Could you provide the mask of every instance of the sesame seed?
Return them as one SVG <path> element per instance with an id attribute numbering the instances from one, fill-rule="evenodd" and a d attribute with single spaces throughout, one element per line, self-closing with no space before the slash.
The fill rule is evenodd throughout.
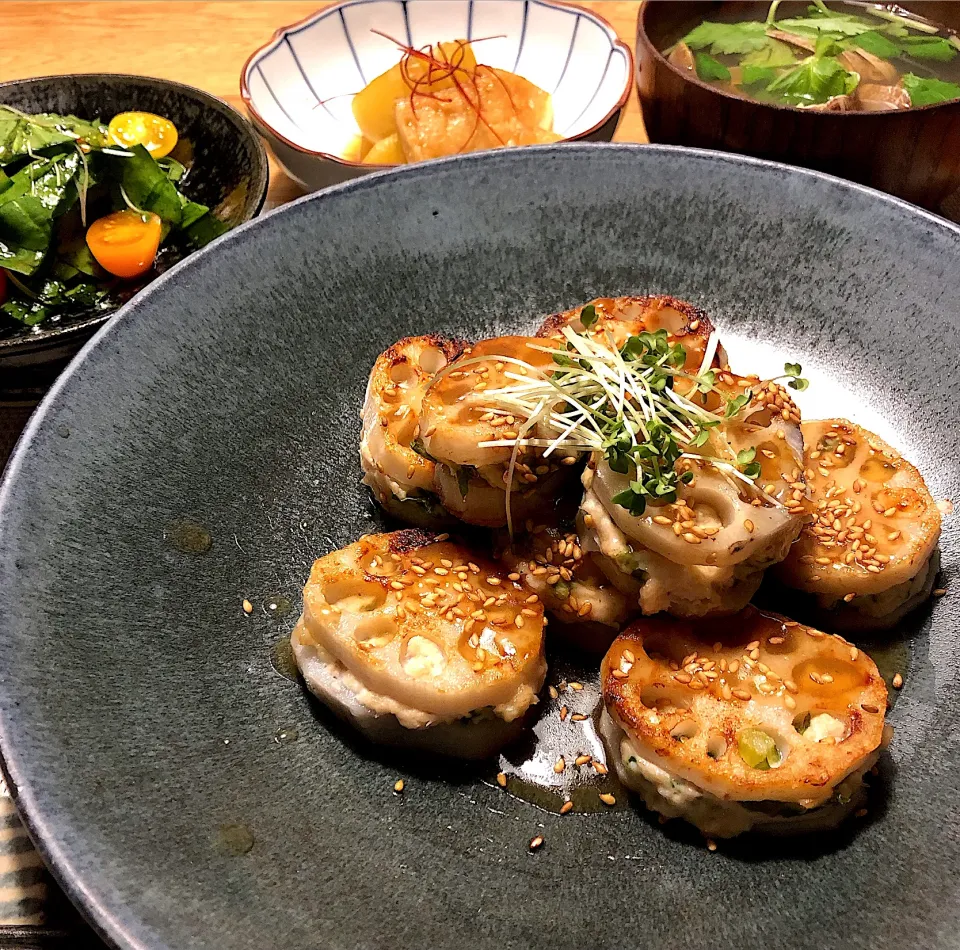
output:
<path id="1" fill-rule="evenodd" d="M 569 682 L 569 688 L 575 691 L 581 691 L 584 687 L 578 682 Z"/>
<path id="2" fill-rule="evenodd" d="M 604 775 L 608 774 L 608 769 L 606 765 L 596 759 L 593 759 L 592 766 L 596 772 L 600 775 Z"/>
<path id="3" fill-rule="evenodd" d="M 612 806 L 616 804 L 616 800 L 615 796 L 611 793 L 599 793 L 599 798 L 605 805 Z"/>
<path id="4" fill-rule="evenodd" d="M 572 801 L 566 800 L 559 810 L 560 815 L 564 815 L 568 813 L 572 810 L 574 806 Z"/>
<path id="5" fill-rule="evenodd" d="M 717 851 L 717 846 L 716 842 L 712 839 L 708 839 L 706 844 L 708 851 L 713 852 Z"/>
<path id="6" fill-rule="evenodd" d="M 554 765 L 553 769 L 555 773 L 560 774 L 564 771 L 566 767 L 566 763 L 564 757 L 560 756 Z"/>
<path id="7" fill-rule="evenodd" d="M 902 675 L 898 671 L 894 676 L 892 680 L 892 686 L 896 689 L 900 689 L 903 685 L 903 679 Z"/>
<path id="8" fill-rule="evenodd" d="M 544 839 L 542 835 L 538 835 L 531 839 L 528 846 L 530 851 L 535 851 L 542 847 L 544 843 Z"/>
<path id="9" fill-rule="evenodd" d="M 784 704 L 787 709 L 791 711 L 795 710 L 796 706 L 796 702 L 791 695 L 788 694 L 784 696 Z"/>
<path id="10" fill-rule="evenodd" d="M 584 714 L 580 713 L 575 713 L 570 717 L 572 722 L 577 722 L 584 721 L 589 717 Z"/>
<path id="11" fill-rule="evenodd" d="M 751 698 L 751 694 L 745 689 L 738 688 L 732 690 L 732 695 L 738 699 L 742 701 L 749 701 Z"/>
<path id="12" fill-rule="evenodd" d="M 942 597 L 947 594 L 947 590 L 944 588 L 937 588 L 932 591 L 933 596 L 938 597 Z"/>
<path id="13" fill-rule="evenodd" d="M 565 721 L 569 712 L 568 707 L 564 705 L 560 708 L 559 714 L 561 722 Z"/>
<path id="14" fill-rule="evenodd" d="M 861 704 L 861 709 L 871 714 L 875 714 L 879 712 L 879 708 L 872 704 L 868 704 L 864 703 L 866 704 Z"/>
<path id="15" fill-rule="evenodd" d="M 628 675 L 628 673 L 620 669 L 616 669 L 612 671 L 612 677 L 619 679 L 625 679 Z"/>
<path id="16" fill-rule="evenodd" d="M 247 614 L 251 614 L 253 610 L 253 606 L 248 599 L 244 599 L 242 603 L 242 607 L 243 611 Z"/>
<path id="17" fill-rule="evenodd" d="M 746 519 L 743 524 L 745 529 L 750 533 L 751 533 L 755 530 L 755 526 L 752 520 Z"/>
<path id="18" fill-rule="evenodd" d="M 394 788 L 395 793 L 402 793 L 404 789 L 405 785 L 404 781 L 402 779 L 395 781 Z"/>
<path id="19" fill-rule="evenodd" d="M 592 760 L 592 756 L 588 754 L 582 754 L 575 759 L 575 766 L 581 766 L 590 763 Z"/>

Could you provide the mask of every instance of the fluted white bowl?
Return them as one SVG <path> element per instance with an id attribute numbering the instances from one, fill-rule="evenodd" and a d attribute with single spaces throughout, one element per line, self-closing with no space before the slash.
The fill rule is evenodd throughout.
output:
<path id="1" fill-rule="evenodd" d="M 611 140 L 628 96 L 633 72 L 631 51 L 601 16 L 573 5 L 549 0 L 348 0 L 279 30 L 249 57 L 241 73 L 241 94 L 253 121 L 289 175 L 309 189 L 325 187 L 384 167 L 359 164 L 342 157 L 345 147 L 359 132 L 351 110 L 352 97 L 371 80 L 400 60 L 401 50 L 383 34 L 417 49 L 431 43 L 462 38 L 484 41 L 476 48 L 480 62 L 515 72 L 553 94 L 554 128 L 565 140 Z"/>

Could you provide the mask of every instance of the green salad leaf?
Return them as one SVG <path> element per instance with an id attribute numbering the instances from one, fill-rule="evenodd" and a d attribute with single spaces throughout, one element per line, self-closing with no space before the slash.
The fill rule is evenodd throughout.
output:
<path id="1" fill-rule="evenodd" d="M 55 219 L 76 199 L 77 193 L 73 180 L 80 165 L 79 153 L 73 152 L 49 158 L 40 158 L 28 164 L 12 177 L 9 185 L 0 196 L 0 266 L 25 275 L 32 274 L 45 259 L 53 235 Z"/>
<path id="2" fill-rule="evenodd" d="M 165 224 L 179 228 L 182 215 L 182 204 L 180 195 L 175 185 L 163 170 L 142 145 L 136 145 L 125 155 L 112 155 L 106 156 L 112 164 L 112 170 L 128 201 L 140 210 L 157 214 Z"/>
<path id="3" fill-rule="evenodd" d="M 694 53 L 695 59 L 696 71 L 699 78 L 706 81 L 715 80 L 729 80 L 731 76 L 729 68 L 713 57 L 705 53 Z"/>
<path id="4" fill-rule="evenodd" d="M 922 77 L 909 73 L 902 76 L 902 83 L 910 98 L 912 106 L 925 106 L 960 98 L 960 85 L 938 79 Z"/>
<path id="5" fill-rule="evenodd" d="M 701 50 L 709 48 L 709 52 L 714 55 L 742 54 L 761 49 L 768 45 L 770 39 L 766 34 L 766 26 L 763 22 L 751 21 L 736 23 L 720 23 L 705 21 L 681 39 L 693 50 Z"/>
<path id="6" fill-rule="evenodd" d="M 51 146 L 84 142 L 96 148 L 102 147 L 106 140 L 106 127 L 97 121 L 89 122 L 70 115 L 65 116 L 49 113 L 28 116 L 8 106 L 0 106 L 0 163 L 6 163 L 19 156 L 32 156 L 36 153 Z"/>
<path id="7" fill-rule="evenodd" d="M 202 247 L 229 230 L 229 226 L 209 212 L 202 216 L 184 230 L 191 245 L 196 248 Z"/>

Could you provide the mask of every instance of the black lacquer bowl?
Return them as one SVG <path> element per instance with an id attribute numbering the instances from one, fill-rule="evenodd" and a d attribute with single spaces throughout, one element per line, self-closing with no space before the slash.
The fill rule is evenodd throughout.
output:
<path id="1" fill-rule="evenodd" d="M 0 82 L 0 103 L 28 113 L 53 112 L 106 121 L 123 111 L 147 111 L 171 119 L 179 132 L 178 156 L 192 161 L 181 190 L 191 199 L 208 205 L 231 228 L 257 215 L 266 197 L 269 171 L 264 146 L 248 121 L 227 104 L 200 89 L 164 79 L 120 74 L 77 74 Z M 67 362 L 114 311 L 93 309 L 32 327 L 19 327 L 0 318 L 0 398 L 30 398 L 31 394 L 44 391 Z M 123 292 L 130 297 L 157 275 L 153 270 L 145 278 L 128 283 Z M 176 264 L 176 257 L 166 254 L 161 257 L 163 268 Z"/>
<path id="2" fill-rule="evenodd" d="M 906 679 L 890 718 L 896 731 L 866 818 L 825 839 L 741 839 L 710 853 L 675 821 L 663 829 L 639 807 L 560 816 L 508 795 L 484 773 L 448 772 L 370 753 L 310 702 L 275 650 L 292 628 L 312 559 L 383 525 L 358 482 L 358 412 L 369 368 L 378 352 L 402 335 L 433 331 L 472 338 L 533 328 L 539 315 L 605 294 L 666 292 L 705 306 L 720 325 L 734 366 L 772 376 L 787 359 L 801 361 L 812 386 L 798 398 L 808 416 L 847 414 L 896 444 L 919 466 L 937 497 L 958 497 L 960 445 L 956 357 L 960 347 L 960 229 L 895 199 L 819 174 L 724 154 L 665 147 L 567 146 L 472 155 L 375 175 L 288 205 L 195 254 L 136 298 L 61 378 L 28 428 L 0 493 L 0 737 L 9 777 L 32 833 L 68 893 L 112 943 L 128 948 L 503 948 L 705 947 L 877 950 L 957 948 L 960 858 L 956 797 L 960 786 L 958 617 L 953 592 L 891 635 L 880 651 Z M 948 590 L 958 570 L 956 522 L 946 518 L 943 549 Z M 546 844 L 532 855 L 526 844 L 539 833 Z M 585 682 L 597 661 L 581 659 Z"/>

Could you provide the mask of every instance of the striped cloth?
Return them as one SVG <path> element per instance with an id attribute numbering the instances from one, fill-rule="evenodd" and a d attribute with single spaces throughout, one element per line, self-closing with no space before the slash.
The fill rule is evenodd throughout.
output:
<path id="1" fill-rule="evenodd" d="M 46 923 L 46 907 L 48 895 L 48 876 L 40 857 L 34 849 L 17 813 L 5 783 L 0 777 L 0 943 L 3 938 L 2 928 L 16 926 L 40 926 Z"/>
<path id="2" fill-rule="evenodd" d="M 4 941 L 3 928 L 41 926 L 46 923 L 46 908 L 48 896 L 48 877 L 39 855 L 34 849 L 18 815 L 5 782 L 0 776 L 0 944 Z M 0 406 L 0 471 L 3 466 L 31 412 L 30 408 Z"/>

